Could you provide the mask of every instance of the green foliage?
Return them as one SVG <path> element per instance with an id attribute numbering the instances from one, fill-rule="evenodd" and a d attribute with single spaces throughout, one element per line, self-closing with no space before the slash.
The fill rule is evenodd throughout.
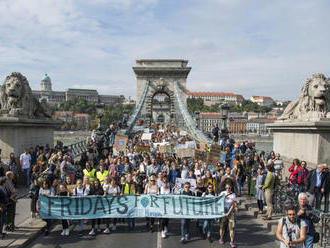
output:
<path id="1" fill-rule="evenodd" d="M 272 108 L 270 107 L 264 106 L 260 106 L 256 103 L 253 102 L 249 100 L 244 100 L 241 105 L 231 105 L 230 108 L 229 112 L 257 112 L 266 113 L 272 110 Z"/>
<path id="2" fill-rule="evenodd" d="M 229 112 L 253 112 L 266 113 L 272 110 L 272 107 L 260 106 L 256 103 L 251 102 L 253 101 L 248 100 L 244 100 L 241 105 L 235 104 L 228 105 L 230 106 Z M 188 111 L 192 114 L 196 111 L 203 112 L 220 112 L 220 108 L 219 104 L 217 104 L 209 106 L 204 105 L 204 103 L 202 98 L 189 98 L 188 97 L 187 102 Z"/>
<path id="3" fill-rule="evenodd" d="M 128 119 L 133 112 L 135 107 L 135 104 L 129 104 L 125 105 L 121 104 L 115 104 L 113 105 L 107 105 L 105 108 L 101 122 L 101 126 L 105 129 L 112 123 L 114 123 L 122 120 L 122 119 L 125 113 L 126 114 Z"/>
<path id="4" fill-rule="evenodd" d="M 187 105 L 188 111 L 192 114 L 197 111 L 200 112 L 218 112 L 220 111 L 219 104 L 217 104 L 209 106 L 204 105 L 203 99 L 201 98 L 188 98 L 187 101 Z"/>
<path id="5" fill-rule="evenodd" d="M 94 117 L 95 117 L 96 111 L 95 104 L 93 103 L 89 103 L 87 100 L 76 98 L 65 102 L 61 104 L 60 105 L 58 110 L 61 111 L 71 111 L 77 113 L 86 113 Z"/>

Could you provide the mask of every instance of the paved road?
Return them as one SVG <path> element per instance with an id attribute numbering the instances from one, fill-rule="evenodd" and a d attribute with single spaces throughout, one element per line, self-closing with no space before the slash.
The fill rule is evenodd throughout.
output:
<path id="1" fill-rule="evenodd" d="M 178 220 L 173 220 L 170 222 L 169 233 L 169 237 L 165 239 L 162 239 L 159 232 L 150 233 L 146 230 L 144 222 L 138 223 L 134 231 L 129 233 L 125 224 L 119 224 L 116 232 L 107 235 L 105 234 L 98 234 L 95 238 L 87 236 L 89 225 L 85 225 L 85 234 L 83 237 L 79 237 L 76 231 L 71 232 L 70 237 L 62 237 L 60 234 L 62 226 L 58 225 L 54 228 L 49 236 L 41 236 L 27 247 L 35 248 L 52 247 L 57 248 L 64 247 L 73 248 L 77 247 L 82 248 L 86 247 L 91 248 L 91 247 L 132 248 L 136 247 L 139 248 L 164 248 L 187 247 L 191 248 L 212 247 L 230 247 L 228 242 L 222 246 L 218 244 L 218 226 L 213 234 L 215 241 L 210 244 L 207 240 L 203 240 L 199 237 L 197 228 L 195 226 L 195 222 L 192 223 L 191 241 L 184 245 L 179 242 L 180 238 L 180 225 Z M 266 248 L 279 247 L 278 243 L 275 242 L 275 237 L 267 232 L 263 226 L 252 216 L 248 212 L 241 209 L 239 215 L 238 223 L 236 232 L 237 236 L 237 247 L 255 247 Z"/>
<path id="2" fill-rule="evenodd" d="M 31 216 L 30 211 L 30 200 L 29 196 L 26 195 L 29 191 L 28 187 L 20 186 L 18 189 L 19 196 L 24 196 L 23 198 L 19 199 L 16 205 L 16 210 L 15 225 L 17 226 L 22 223 L 26 220 Z"/>

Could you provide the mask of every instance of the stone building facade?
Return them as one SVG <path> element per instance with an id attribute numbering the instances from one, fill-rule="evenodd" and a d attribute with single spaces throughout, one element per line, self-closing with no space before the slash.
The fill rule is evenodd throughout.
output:
<path id="1" fill-rule="evenodd" d="M 231 104 L 241 104 L 245 98 L 241 95 L 235 94 L 234 93 L 214 92 L 196 92 L 186 91 L 188 99 L 189 98 L 199 98 L 203 99 L 204 103 L 204 105 L 210 106 L 216 104 L 220 104 L 224 103 Z"/>
<path id="2" fill-rule="evenodd" d="M 68 101 L 76 98 L 85 100 L 92 103 L 96 103 L 99 101 L 105 104 L 111 104 L 124 103 L 125 99 L 124 95 L 99 95 L 98 90 L 88 89 L 76 89 L 70 88 L 65 91 L 52 91 L 52 84 L 51 79 L 46 73 L 40 83 L 40 90 L 33 90 L 32 93 L 35 98 L 40 101 L 40 100 L 44 99 L 50 104 L 60 104 L 66 101 Z"/>

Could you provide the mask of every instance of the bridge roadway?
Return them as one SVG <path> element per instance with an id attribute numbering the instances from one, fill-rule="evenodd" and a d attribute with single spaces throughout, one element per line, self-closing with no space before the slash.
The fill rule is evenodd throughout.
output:
<path id="1" fill-rule="evenodd" d="M 41 235 L 27 246 L 31 248 L 58 248 L 62 247 L 69 248 L 93 248 L 91 247 L 100 248 L 166 248 L 187 247 L 192 248 L 215 247 L 222 247 L 226 248 L 230 247 L 228 240 L 224 245 L 219 245 L 218 241 L 219 237 L 218 230 L 218 224 L 214 225 L 213 236 L 214 241 L 211 244 L 206 240 L 201 239 L 194 220 L 191 224 L 191 236 L 190 241 L 185 244 L 180 244 L 180 220 L 172 219 L 169 225 L 169 234 L 166 239 L 162 239 L 157 225 L 155 232 L 151 233 L 145 228 L 145 221 L 137 221 L 135 231 L 129 232 L 126 224 L 117 224 L 117 230 L 109 234 L 100 233 L 93 237 L 88 235 L 90 228 L 89 224 L 84 225 L 84 236 L 79 237 L 75 227 L 68 237 L 59 235 L 62 232 L 61 225 L 56 225 L 48 236 Z M 247 211 L 240 207 L 236 231 L 236 243 L 237 247 L 255 247 L 266 248 L 279 247 L 279 243 L 275 240 L 275 236 L 267 231 L 261 223 Z"/>

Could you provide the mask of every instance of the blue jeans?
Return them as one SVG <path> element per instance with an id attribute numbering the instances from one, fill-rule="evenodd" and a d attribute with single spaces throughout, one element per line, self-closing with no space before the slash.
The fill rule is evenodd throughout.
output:
<path id="1" fill-rule="evenodd" d="M 208 219 L 206 220 L 204 220 L 203 227 L 203 233 L 207 234 L 207 236 L 210 236 L 212 232 L 212 220 Z"/>
<path id="2" fill-rule="evenodd" d="M 23 171 L 26 181 L 26 183 L 29 187 L 30 183 L 30 168 L 27 168 L 23 169 Z"/>
<path id="3" fill-rule="evenodd" d="M 239 195 L 241 195 L 241 192 L 243 185 L 240 180 L 237 180 L 238 196 Z"/>
<path id="4" fill-rule="evenodd" d="M 181 219 L 181 237 L 184 238 L 187 233 L 188 235 L 190 223 L 190 219 Z"/>
<path id="5" fill-rule="evenodd" d="M 305 248 L 313 248 L 313 239 L 314 237 L 312 235 L 306 234 L 306 238 L 304 244 L 305 244 Z"/>

